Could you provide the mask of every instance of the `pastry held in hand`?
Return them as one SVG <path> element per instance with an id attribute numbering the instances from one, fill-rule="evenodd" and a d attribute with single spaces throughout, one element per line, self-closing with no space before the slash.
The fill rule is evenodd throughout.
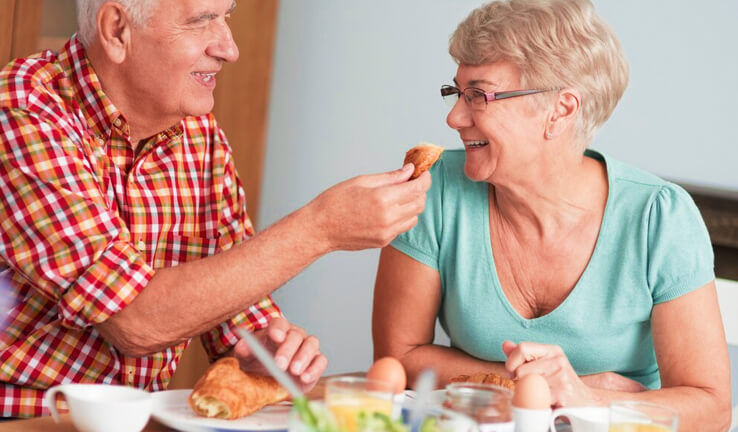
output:
<path id="1" fill-rule="evenodd" d="M 233 357 L 225 357 L 212 364 L 200 378 L 197 382 L 189 398 L 189 404 L 195 413 L 201 416 L 225 419 L 235 419 L 246 416 L 255 412 L 267 405 L 279 402 L 289 398 L 289 393 L 272 378 L 255 374 L 246 373 L 241 370 L 237 359 Z"/>
<path id="2" fill-rule="evenodd" d="M 436 145 L 424 142 L 421 142 L 420 144 L 412 148 L 408 151 L 406 153 L 403 165 L 409 163 L 413 163 L 414 167 L 414 171 L 409 180 L 411 180 L 416 178 L 429 169 L 438 159 L 444 150 L 444 148 Z"/>

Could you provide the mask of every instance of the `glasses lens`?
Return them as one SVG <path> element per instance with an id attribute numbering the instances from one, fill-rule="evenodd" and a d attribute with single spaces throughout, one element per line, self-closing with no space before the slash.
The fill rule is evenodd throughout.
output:
<path id="1" fill-rule="evenodd" d="M 487 103 L 485 94 L 482 90 L 474 88 L 468 88 L 464 90 L 464 97 L 469 106 L 476 110 L 485 110 Z"/>
<path id="2" fill-rule="evenodd" d="M 458 100 L 459 96 L 460 90 L 453 86 L 445 85 L 441 87 L 441 95 L 444 100 L 449 107 L 453 107 Z"/>

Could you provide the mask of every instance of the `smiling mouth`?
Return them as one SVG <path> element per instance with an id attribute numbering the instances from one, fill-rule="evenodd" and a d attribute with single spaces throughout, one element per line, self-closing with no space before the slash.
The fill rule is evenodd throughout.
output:
<path id="1" fill-rule="evenodd" d="M 199 80 L 207 84 L 213 82 L 215 79 L 216 72 L 210 73 L 196 72 L 192 72 L 192 75 Z"/>
<path id="2" fill-rule="evenodd" d="M 488 145 L 490 141 L 486 141 L 477 140 L 473 141 L 464 141 L 464 144 L 466 148 L 480 148 Z"/>

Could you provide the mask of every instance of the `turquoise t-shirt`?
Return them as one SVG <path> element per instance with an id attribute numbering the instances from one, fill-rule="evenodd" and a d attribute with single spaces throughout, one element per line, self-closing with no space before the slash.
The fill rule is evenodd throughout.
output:
<path id="1" fill-rule="evenodd" d="M 588 265 L 568 297 L 549 314 L 533 319 L 523 319 L 504 296 L 497 276 L 490 242 L 488 192 L 488 183 L 470 181 L 464 174 L 464 150 L 450 150 L 432 169 L 432 186 L 427 195 L 426 208 L 415 228 L 398 237 L 391 243 L 393 247 L 439 272 L 442 286 L 442 302 L 439 312 L 439 319 L 453 346 L 475 357 L 502 363 L 506 358 L 501 348 L 503 341 L 530 341 L 561 346 L 579 375 L 613 371 L 638 381 L 649 388 L 660 388 L 660 378 L 653 345 L 650 317 L 654 305 L 671 300 L 698 288 L 714 279 L 713 254 L 707 230 L 697 208 L 689 195 L 680 187 L 596 152 L 587 149 L 586 156 L 606 162 L 609 190 L 601 229 Z"/>

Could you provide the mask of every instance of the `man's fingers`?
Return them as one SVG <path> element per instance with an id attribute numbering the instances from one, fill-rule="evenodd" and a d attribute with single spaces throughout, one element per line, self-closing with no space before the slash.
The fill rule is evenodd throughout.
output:
<path id="1" fill-rule="evenodd" d="M 295 354 L 301 345 L 304 338 L 304 335 L 299 328 L 293 328 L 288 331 L 282 344 L 277 349 L 274 356 L 276 364 L 283 370 L 287 370 L 293 360 Z"/>
<path id="2" fill-rule="evenodd" d="M 400 169 L 382 173 L 362 176 L 363 180 L 363 186 L 372 187 L 378 187 L 402 183 L 406 182 L 410 177 L 414 171 L 414 167 L 412 163 L 407 163 Z"/>
<path id="3" fill-rule="evenodd" d="M 320 354 L 314 358 L 312 362 L 300 376 L 300 380 L 305 384 L 315 383 L 322 375 L 326 368 L 328 364 L 327 358 L 324 355 Z"/>
<path id="4" fill-rule="evenodd" d="M 381 194 L 387 202 L 397 204 L 404 204 L 421 198 L 425 200 L 425 195 L 431 185 L 431 177 L 430 173 L 426 172 L 414 180 L 408 181 L 402 183 L 385 185 L 381 187 Z"/>
<path id="5" fill-rule="evenodd" d="M 320 345 L 318 339 L 313 336 L 307 336 L 302 342 L 291 363 L 290 372 L 295 375 L 302 374 L 308 367 L 315 356 L 319 354 Z"/>
<path id="6" fill-rule="evenodd" d="M 251 355 L 251 351 L 248 346 L 245 340 L 239 340 L 234 347 L 234 355 L 236 358 L 245 359 Z"/>
<path id="7" fill-rule="evenodd" d="M 291 327 L 290 323 L 283 317 L 274 317 L 270 321 L 267 329 L 269 340 L 277 345 L 281 344 L 284 341 L 287 334 Z"/>

